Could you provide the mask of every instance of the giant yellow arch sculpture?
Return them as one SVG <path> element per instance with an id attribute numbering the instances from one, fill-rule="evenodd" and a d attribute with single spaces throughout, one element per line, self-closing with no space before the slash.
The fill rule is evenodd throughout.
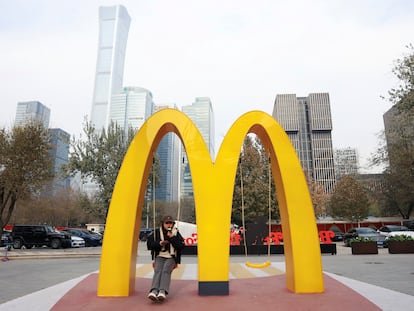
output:
<path id="1" fill-rule="evenodd" d="M 146 185 L 152 162 L 152 156 L 163 136 L 169 132 L 175 132 L 180 138 L 187 153 L 192 176 L 198 233 L 198 278 L 200 295 L 227 295 L 229 291 L 229 248 L 232 199 L 235 176 L 241 147 L 247 133 L 256 133 L 270 153 L 273 174 L 275 181 L 284 236 L 284 248 L 286 264 L 286 285 L 289 290 L 296 293 L 319 293 L 324 291 L 320 248 L 314 212 L 303 172 L 294 150 L 285 132 L 271 116 L 263 112 L 254 111 L 244 114 L 232 125 L 221 146 L 215 164 L 211 158 L 200 133 L 191 120 L 182 112 L 172 109 L 165 109 L 154 114 L 143 125 L 134 138 L 127 152 L 117 178 L 107 218 L 100 267 L 98 286 L 98 296 L 127 296 L 134 292 L 138 238 Z"/>

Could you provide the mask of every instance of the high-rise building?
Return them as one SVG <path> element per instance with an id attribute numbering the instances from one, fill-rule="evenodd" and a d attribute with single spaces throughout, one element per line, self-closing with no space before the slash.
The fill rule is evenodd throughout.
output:
<path id="1" fill-rule="evenodd" d="M 91 116 L 90 121 L 99 132 L 103 128 L 107 128 L 110 121 L 109 116 L 111 100 L 113 94 L 120 92 L 123 86 L 123 75 L 127 40 L 130 23 L 130 17 L 126 9 L 122 5 L 103 7 L 99 7 L 99 34 L 98 51 L 93 98 Z"/>
<path id="2" fill-rule="evenodd" d="M 28 101 L 26 102 L 18 102 L 17 107 L 15 121 L 15 125 L 18 126 L 23 125 L 30 121 L 37 121 L 42 123 L 45 128 L 49 128 L 50 113 L 50 109 L 38 101 Z"/>
<path id="3" fill-rule="evenodd" d="M 199 130 L 205 142 L 210 153 L 211 158 L 214 160 L 215 158 L 215 146 L 214 135 L 215 131 L 214 126 L 214 115 L 210 98 L 206 97 L 197 97 L 192 105 L 182 107 L 182 111 L 192 120 Z M 193 197 L 193 191 L 191 174 L 190 169 L 187 158 L 184 151 L 183 154 L 183 175 L 181 178 L 181 193 L 183 197 Z"/>
<path id="4" fill-rule="evenodd" d="M 71 180 L 67 176 L 66 178 L 61 176 L 61 169 L 63 165 L 68 163 L 69 153 L 70 138 L 70 134 L 63 130 L 59 128 L 54 128 L 49 130 L 51 139 L 51 143 L 53 146 L 51 153 L 52 157 L 54 160 L 54 168 L 55 178 L 52 185 L 52 192 L 56 192 L 63 189 L 70 187 Z"/>
<path id="5" fill-rule="evenodd" d="M 278 94 L 276 97 L 273 112 L 273 116 L 281 125 L 287 134 L 297 154 L 305 174 L 309 180 L 322 184 L 326 192 L 330 193 L 333 189 L 335 182 L 335 174 L 331 133 L 332 129 L 332 122 L 329 97 L 329 93 L 313 93 L 306 97 L 298 97 L 294 94 Z"/>
<path id="6" fill-rule="evenodd" d="M 131 127 L 135 129 L 139 129 L 148 117 L 153 113 L 154 109 L 153 97 L 151 92 L 141 87 L 124 87 L 119 93 L 113 94 L 110 107 L 109 120 L 117 124 L 124 129 L 127 135 L 128 128 Z"/>
<path id="7" fill-rule="evenodd" d="M 161 140 L 157 150 L 157 154 L 159 158 L 161 170 L 160 171 L 160 181 L 155 190 L 155 198 L 158 200 L 171 203 L 172 202 L 178 202 L 179 198 L 179 181 L 181 161 L 180 151 L 181 141 L 175 133 L 167 133 Z M 167 104 L 162 106 L 156 106 L 154 110 L 158 111 L 166 108 L 170 108 Z M 177 109 L 176 105 L 172 105 L 172 108 Z"/>
<path id="8" fill-rule="evenodd" d="M 358 174 L 358 155 L 356 149 L 348 147 L 348 148 L 335 149 L 334 154 L 335 172 L 337 180 L 346 175 L 352 175 L 354 176 Z"/>
<path id="9" fill-rule="evenodd" d="M 53 181 L 47 187 L 44 192 L 46 195 L 54 193 L 62 188 L 70 186 L 70 178 L 65 178 L 61 176 L 61 167 L 68 162 L 70 137 L 70 134 L 60 129 L 56 128 L 54 129 L 49 129 L 50 138 L 50 142 L 52 146 L 52 150 L 50 152 L 53 162 L 53 166 L 55 177 Z M 50 115 L 50 109 L 37 101 L 30 101 L 26 102 L 19 102 L 17 106 L 15 122 L 16 127 L 32 121 L 36 121 L 41 122 L 46 129 L 49 127 Z"/>

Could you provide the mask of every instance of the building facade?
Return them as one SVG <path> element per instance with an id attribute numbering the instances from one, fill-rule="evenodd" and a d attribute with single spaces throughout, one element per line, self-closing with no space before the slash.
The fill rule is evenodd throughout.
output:
<path id="1" fill-rule="evenodd" d="M 25 102 L 18 102 L 17 107 L 15 121 L 15 126 L 23 125 L 31 121 L 37 121 L 42 123 L 45 128 L 49 128 L 50 114 L 50 109 L 38 101 L 29 101 Z"/>
<path id="2" fill-rule="evenodd" d="M 276 119 L 286 132 L 297 154 L 305 174 L 308 179 L 323 185 L 326 192 L 328 193 L 332 192 L 335 182 L 335 173 L 331 133 L 332 129 L 332 120 L 330 106 L 329 93 L 312 93 L 305 97 L 298 97 L 294 94 L 278 94 L 276 97 L 272 115 Z"/>
<path id="3" fill-rule="evenodd" d="M 123 86 L 123 75 L 127 41 L 130 23 L 131 19 L 125 7 L 118 5 L 117 6 L 103 7 L 99 7 L 99 31 L 98 52 L 91 115 L 90 120 L 99 132 L 102 128 L 107 128 L 110 121 L 109 117 L 112 95 L 120 92 Z"/>
<path id="4" fill-rule="evenodd" d="M 180 197 L 179 192 L 179 185 L 180 169 L 182 161 L 181 160 L 181 142 L 178 136 L 174 133 L 167 133 L 161 140 L 156 152 L 159 158 L 161 170 L 160 171 L 160 182 L 155 189 L 155 196 L 156 200 L 170 203 L 174 202 L 178 202 Z M 177 109 L 176 105 L 162 105 L 154 107 L 156 111 L 167 108 L 173 108 Z"/>
<path id="5" fill-rule="evenodd" d="M 215 157 L 215 140 L 214 115 L 210 98 L 206 97 L 197 97 L 192 105 L 184 106 L 182 107 L 182 111 L 192 120 L 199 130 L 205 142 L 210 153 L 211 158 L 214 159 Z M 184 197 L 193 197 L 193 189 L 192 182 L 191 173 L 187 158 L 185 152 L 183 151 L 182 171 L 181 184 L 181 195 Z"/>
<path id="6" fill-rule="evenodd" d="M 115 123 L 125 130 L 125 134 L 127 134 L 129 126 L 136 130 L 140 128 L 148 117 L 153 114 L 154 108 L 152 93 L 144 88 L 138 87 L 125 87 L 118 93 L 112 95 L 109 116 L 109 120 Z"/>
<path id="7" fill-rule="evenodd" d="M 68 163 L 69 156 L 70 134 L 63 130 L 59 128 L 54 128 L 49 130 L 51 141 L 53 148 L 51 152 L 52 157 L 54 160 L 54 169 L 55 177 L 52 186 L 51 190 L 55 193 L 59 191 L 71 187 L 71 181 L 69 177 L 65 178 L 61 176 L 61 170 L 62 166 Z"/>
<path id="8" fill-rule="evenodd" d="M 341 177 L 347 175 L 352 175 L 354 176 L 358 174 L 358 170 L 359 164 L 357 150 L 354 148 L 347 147 L 349 148 L 334 149 L 334 153 L 335 173 L 337 181 Z"/>

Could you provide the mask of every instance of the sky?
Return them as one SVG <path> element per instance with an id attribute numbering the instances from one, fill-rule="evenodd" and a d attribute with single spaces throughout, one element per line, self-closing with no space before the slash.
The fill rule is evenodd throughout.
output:
<path id="1" fill-rule="evenodd" d="M 259 110 L 272 114 L 276 94 L 295 94 L 299 97 L 305 97 L 312 93 L 329 92 L 333 124 L 332 139 L 334 148 L 357 148 L 362 173 L 376 173 L 378 168 L 369 167 L 369 159 L 380 143 L 378 136 L 383 129 L 383 114 L 392 106 L 386 99 L 389 90 L 399 84 L 392 72 L 395 61 L 408 53 L 407 45 L 414 42 L 414 1 L 408 0 L 314 0 L 310 1 L 246 0 L 174 0 L 89 1 L 73 0 L 39 0 L 35 1 L 13 0 L 0 0 L 0 127 L 11 127 L 14 121 L 17 103 L 36 99 L 51 109 L 50 127 L 61 128 L 77 138 L 81 135 L 85 118 L 90 116 L 97 56 L 99 25 L 98 7 L 123 4 L 131 17 L 124 72 L 124 86 L 139 86 L 151 90 L 156 105 L 175 104 L 179 107 L 192 104 L 196 97 L 210 97 L 215 115 L 216 152 L 231 125 L 245 112 Z"/>

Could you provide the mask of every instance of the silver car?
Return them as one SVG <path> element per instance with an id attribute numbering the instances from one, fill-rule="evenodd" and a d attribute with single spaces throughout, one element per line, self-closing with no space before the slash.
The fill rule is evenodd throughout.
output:
<path id="1" fill-rule="evenodd" d="M 359 227 L 357 228 L 353 228 L 344 234 L 344 245 L 350 247 L 351 242 L 350 244 L 351 239 L 358 237 L 362 237 L 371 239 L 375 241 L 376 241 L 378 246 L 384 246 L 384 243 L 386 236 L 381 234 L 372 228 L 368 227 Z"/>

